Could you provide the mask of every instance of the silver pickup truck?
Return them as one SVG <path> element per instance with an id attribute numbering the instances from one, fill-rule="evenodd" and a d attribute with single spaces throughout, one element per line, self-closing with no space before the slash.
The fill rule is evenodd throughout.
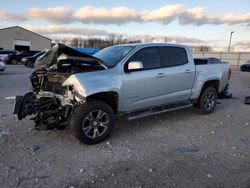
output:
<path id="1" fill-rule="evenodd" d="M 14 113 L 21 119 L 32 114 L 36 129 L 46 129 L 63 128 L 70 124 L 75 131 L 77 138 L 82 142 L 88 144 L 93 144 L 103 140 L 110 134 L 115 122 L 115 116 L 120 115 L 125 115 L 130 119 L 134 119 L 169 111 L 195 106 L 201 114 L 208 114 L 214 111 L 216 106 L 217 96 L 221 94 L 227 90 L 228 82 L 231 76 L 231 70 L 227 63 L 219 63 L 195 65 L 192 55 L 188 47 L 182 45 L 172 44 L 156 44 L 133 44 L 119 45 L 106 48 L 98 52 L 93 56 L 79 52 L 61 44 L 55 46 L 36 61 L 35 66 L 35 70 L 30 77 L 33 89 L 34 90 L 22 96 L 17 96 Z"/>

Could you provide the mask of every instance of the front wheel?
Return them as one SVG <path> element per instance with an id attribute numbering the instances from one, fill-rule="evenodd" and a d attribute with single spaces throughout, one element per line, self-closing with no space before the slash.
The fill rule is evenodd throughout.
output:
<path id="1" fill-rule="evenodd" d="M 113 127 L 114 123 L 114 113 L 111 107 L 107 104 L 101 101 L 91 101 L 87 103 L 82 105 L 77 109 L 76 113 L 72 116 L 71 121 L 71 125 L 74 129 L 77 138 L 82 142 L 88 144 L 94 144 L 103 141 L 110 133 Z"/>
<path id="2" fill-rule="evenodd" d="M 30 60 L 27 65 L 29 68 L 34 68 L 34 65 Z"/>
<path id="3" fill-rule="evenodd" d="M 203 89 L 199 100 L 197 106 L 201 114 L 209 114 L 213 112 L 216 106 L 217 100 L 217 93 L 214 87 L 210 86 L 209 86 L 204 89 Z"/>

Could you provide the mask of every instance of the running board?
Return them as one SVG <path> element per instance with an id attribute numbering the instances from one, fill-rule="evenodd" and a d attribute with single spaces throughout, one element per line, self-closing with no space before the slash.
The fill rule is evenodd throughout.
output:
<path id="1" fill-rule="evenodd" d="M 159 114 L 163 113 L 177 110 L 191 107 L 194 105 L 192 104 L 185 104 L 187 105 L 178 106 L 169 108 L 165 107 L 164 109 L 164 107 L 160 107 L 160 108 L 158 111 L 157 108 L 154 108 L 142 111 L 140 114 L 140 112 L 136 112 L 130 113 L 128 115 L 128 120 L 133 120 L 145 117 Z"/>

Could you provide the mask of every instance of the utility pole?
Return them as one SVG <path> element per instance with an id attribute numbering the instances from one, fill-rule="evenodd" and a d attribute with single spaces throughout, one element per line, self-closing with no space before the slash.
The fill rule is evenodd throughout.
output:
<path id="1" fill-rule="evenodd" d="M 230 34 L 229 46 L 228 47 L 228 52 L 230 52 L 230 48 L 231 44 L 232 35 L 234 32 L 233 30 Z"/>
<path id="2" fill-rule="evenodd" d="M 168 39 L 166 35 L 165 40 L 166 44 L 167 43 L 167 39 Z"/>

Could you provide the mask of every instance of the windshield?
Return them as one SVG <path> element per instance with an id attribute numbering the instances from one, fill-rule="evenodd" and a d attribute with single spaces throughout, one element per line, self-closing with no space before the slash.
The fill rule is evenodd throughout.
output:
<path id="1" fill-rule="evenodd" d="M 21 55 L 25 53 L 25 51 L 22 51 L 15 54 L 18 55 L 16 56 Z"/>
<path id="2" fill-rule="evenodd" d="M 128 54 L 135 46 L 110 46 L 112 47 L 108 47 L 100 51 L 93 55 L 95 57 L 101 60 L 105 63 L 106 66 L 110 68 L 115 66 L 118 62 Z"/>

